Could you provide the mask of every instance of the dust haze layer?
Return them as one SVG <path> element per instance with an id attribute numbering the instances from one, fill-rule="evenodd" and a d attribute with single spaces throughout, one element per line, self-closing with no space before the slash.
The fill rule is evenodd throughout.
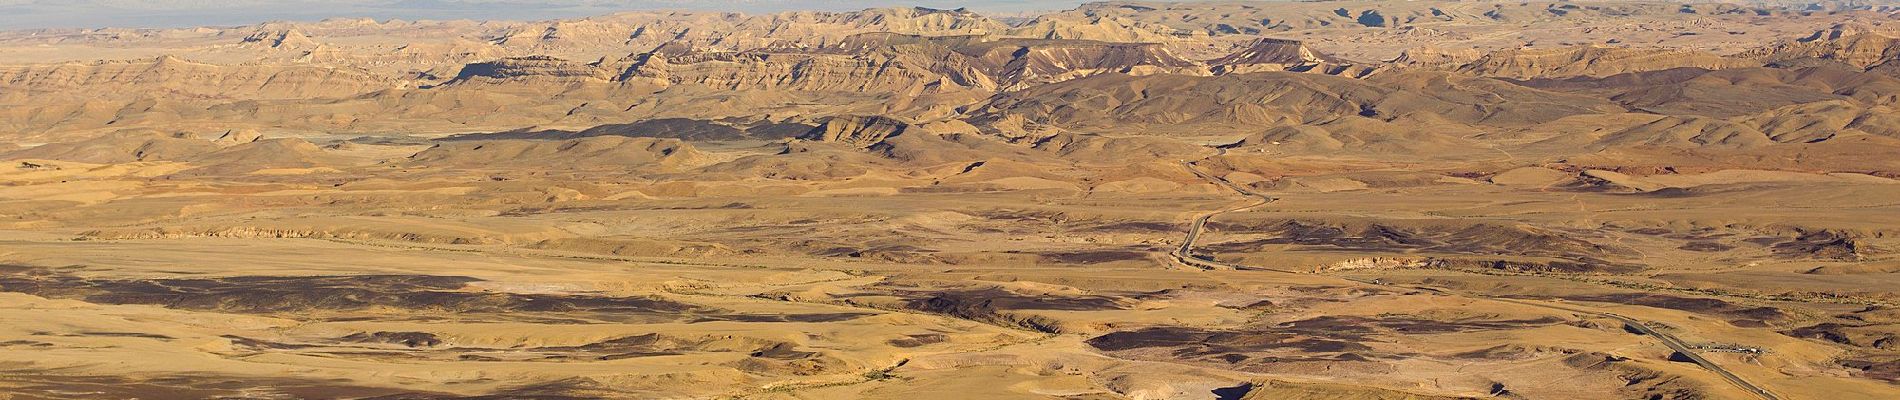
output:
<path id="1" fill-rule="evenodd" d="M 980 7 L 838 9 L 831 3 L 779 12 L 640 11 L 554 19 L 334 19 L 206 27 L 41 29 L 0 34 L 0 398 L 553 398 L 1548 399 L 1885 399 L 1900 396 L 1900 96 L 1900 8 L 1883 2 L 1329 2 L 1093 3 L 1053 12 L 1008 15 Z"/>

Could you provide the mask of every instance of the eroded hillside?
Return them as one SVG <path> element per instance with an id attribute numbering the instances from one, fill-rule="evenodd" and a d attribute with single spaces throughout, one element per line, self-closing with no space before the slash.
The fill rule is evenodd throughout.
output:
<path id="1" fill-rule="evenodd" d="M 1900 9 L 1878 3 L 1442 2 L 1102 3 L 1022 18 L 923 8 L 773 13 L 636 12 L 557 21 L 321 21 L 160 30 L 106 29 L 0 32 L 0 348 L 0 392 L 11 398 L 766 398 L 1387 399 L 1391 398 L 1882 399 L 1900 395 L 1900 116 Z"/>

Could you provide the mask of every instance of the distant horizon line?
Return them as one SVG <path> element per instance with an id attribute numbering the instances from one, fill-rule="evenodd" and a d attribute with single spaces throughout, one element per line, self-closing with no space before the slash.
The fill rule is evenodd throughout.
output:
<path id="1" fill-rule="evenodd" d="M 1021 17 L 1073 9 L 1095 0 L 1042 0 L 1019 2 L 996 0 L 980 0 L 952 6 L 940 1 L 885 2 L 881 1 L 845 2 L 789 0 L 787 5 L 737 9 L 731 4 L 718 5 L 668 4 L 661 5 L 525 7 L 503 5 L 492 8 L 428 8 L 342 5 L 340 10 L 326 11 L 288 10 L 276 7 L 227 9 L 111 10 L 66 9 L 43 6 L 0 6 L 0 32 L 123 30 L 157 30 L 207 28 L 235 28 L 274 23 L 307 23 L 334 20 L 372 20 L 381 23 L 398 20 L 408 22 L 535 22 L 608 16 L 622 13 L 666 12 L 736 13 L 746 15 L 766 15 L 793 12 L 845 12 L 912 7 L 947 11 L 961 9 L 996 18 Z"/>

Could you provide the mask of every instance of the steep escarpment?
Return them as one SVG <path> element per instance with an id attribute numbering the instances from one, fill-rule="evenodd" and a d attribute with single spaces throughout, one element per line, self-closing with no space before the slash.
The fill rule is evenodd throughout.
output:
<path id="1" fill-rule="evenodd" d="M 1771 6 L 1631 2 L 1490 4 L 1350 2 L 1260 4 L 1114 2 L 1019 18 L 1001 18 L 961 9 L 887 8 L 837 12 L 727 13 L 668 11 L 528 22 L 419 21 L 344 19 L 191 29 L 123 30 L 52 30 L 0 35 L 0 47 L 20 48 L 19 56 L 85 47 L 114 48 L 113 61 L 83 61 L 85 56 L 0 67 L 0 105 L 0 130 L 40 142 L 93 136 L 130 127 L 177 131 L 201 126 L 362 133 L 417 129 L 434 133 L 503 131 L 530 126 L 569 130 L 652 119 L 740 120 L 737 125 L 796 119 L 808 124 L 832 115 L 890 115 L 911 120 L 988 119 L 991 105 L 1018 102 L 1018 92 L 1072 93 L 1049 86 L 1092 77 L 1172 75 L 1201 76 L 1291 71 L 1367 79 L 1408 70 L 1444 70 L 1482 78 L 1542 81 L 1652 74 L 1681 76 L 1686 69 L 1796 71 L 1810 67 L 1879 71 L 1892 54 L 1889 28 L 1844 23 L 1774 47 L 1728 57 L 1687 50 L 1718 41 L 1726 50 L 1764 33 L 1715 30 L 1724 23 L 1771 17 L 1807 24 L 1824 18 Z M 1736 76 L 1724 88 L 1651 77 L 1640 79 L 1662 85 L 1617 93 L 1612 100 L 1628 109 L 1732 117 L 1763 108 L 1705 106 L 1703 90 L 1737 97 L 1766 107 L 1845 97 L 1878 105 L 1894 102 L 1900 92 L 1866 77 L 1861 85 L 1836 77 L 1750 92 Z M 1377 114 L 1386 121 L 1410 109 L 1397 99 L 1357 111 L 1335 109 L 1311 116 L 1275 99 L 1270 103 L 1224 103 L 1202 115 L 1139 112 L 1111 117 L 1131 121 L 1312 121 L 1315 115 Z M 1462 100 L 1449 107 L 1427 100 L 1421 108 L 1463 124 L 1513 105 Z M 1528 22 L 1586 28 L 1588 39 L 1551 41 L 1548 33 L 1500 34 Z M 1035 130 L 1050 119 L 1018 114 L 1010 125 Z M 1843 5 L 1840 19 L 1857 20 L 1878 8 Z M 1673 35 L 1650 42 L 1636 39 L 1661 33 Z M 1307 91 L 1267 84 L 1273 90 Z"/>
<path id="2" fill-rule="evenodd" d="M 1197 64 L 1173 56 L 1165 47 L 1150 43 L 1116 43 L 1073 40 L 1001 39 L 972 36 L 931 37 L 881 33 L 850 36 L 834 45 L 812 49 L 774 48 L 734 53 L 704 52 L 677 45 L 662 46 L 654 51 L 634 56 L 621 79 L 647 78 L 736 89 L 775 87 L 797 90 L 902 91 L 945 91 L 947 86 L 986 90 L 1011 90 L 1033 85 L 1104 73 L 1129 73 L 1190 72 Z"/>
<path id="3" fill-rule="evenodd" d="M 1187 71 L 1197 65 L 1173 55 L 1162 46 L 1150 43 L 1112 43 L 1081 41 L 1000 40 L 991 42 L 974 43 L 958 48 L 957 52 L 969 55 L 985 64 L 996 66 L 989 72 L 1005 83 L 1005 90 L 1021 89 L 1027 85 L 1056 82 L 1076 77 L 1105 73 L 1144 74 Z"/>
<path id="4" fill-rule="evenodd" d="M 16 66 L 0 66 L 0 102 L 17 105 L 42 104 L 49 101 L 108 98 L 133 98 L 162 96 L 182 100 L 205 99 L 285 99 L 340 98 L 393 87 L 397 81 L 354 69 L 289 65 L 243 65 L 229 66 L 190 61 L 175 57 L 164 56 L 150 59 Z"/>
<path id="5" fill-rule="evenodd" d="M 1865 70 L 1880 68 L 1900 68 L 1896 61 L 1900 59 L 1900 39 L 1896 39 L 1892 33 L 1857 24 L 1838 24 L 1832 27 L 1818 31 L 1807 37 L 1782 42 L 1745 53 L 1742 55 L 1760 59 L 1767 63 L 1786 65 L 1800 65 L 1816 63 L 1839 63 Z"/>
<path id="6" fill-rule="evenodd" d="M 1207 62 L 1215 74 L 1223 74 L 1271 71 L 1315 72 L 1350 76 L 1362 76 L 1372 73 L 1377 67 L 1364 65 L 1360 65 L 1314 50 L 1300 41 L 1270 38 L 1262 38 L 1255 41 L 1238 51 Z"/>

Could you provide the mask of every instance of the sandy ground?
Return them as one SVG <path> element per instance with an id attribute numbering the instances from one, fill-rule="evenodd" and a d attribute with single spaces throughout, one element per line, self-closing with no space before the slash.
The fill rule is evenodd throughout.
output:
<path id="1" fill-rule="evenodd" d="M 782 14 L 639 13 L 539 22 L 332 21 L 189 29 L 0 32 L 0 184 L 0 398 L 743 399 L 1888 399 L 1900 396 L 1900 139 L 1893 8 L 1835 1 L 1796 11 L 1777 4 L 1345 2 L 1102 4 L 1010 21 L 963 11 L 907 8 Z"/>

